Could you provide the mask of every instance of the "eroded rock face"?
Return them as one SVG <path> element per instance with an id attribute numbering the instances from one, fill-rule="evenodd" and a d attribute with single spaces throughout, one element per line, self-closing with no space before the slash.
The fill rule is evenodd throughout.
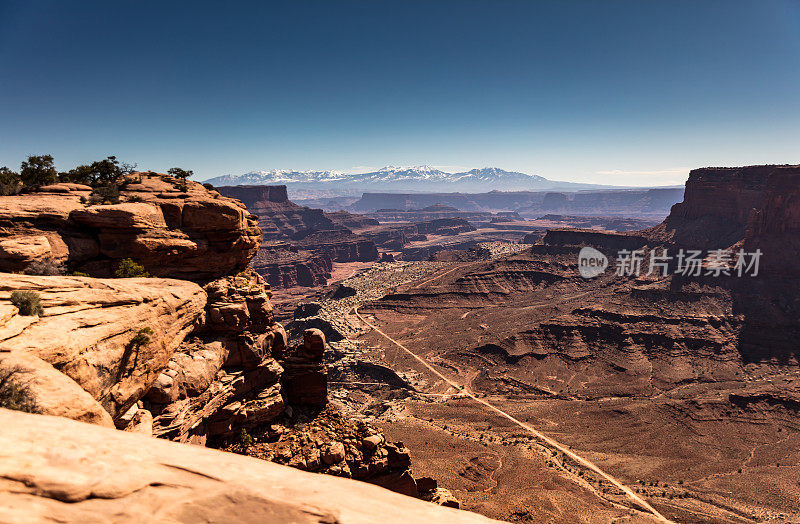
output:
<path id="1" fill-rule="evenodd" d="M 645 231 L 648 237 L 657 241 L 695 249 L 723 249 L 743 240 L 750 216 L 765 205 L 768 180 L 774 172 L 795 169 L 790 166 L 749 166 L 730 168 L 706 168 L 691 170 L 682 202 L 675 204 L 666 220 L 661 224 Z"/>
<path id="2" fill-rule="evenodd" d="M 312 287 L 325 285 L 330 277 L 333 266 L 333 261 L 329 255 L 324 253 L 320 254 L 305 250 L 301 250 L 295 246 L 288 243 L 276 243 L 262 246 L 252 263 L 253 268 L 257 270 L 272 287 L 279 289 L 297 286 Z"/>
<path id="3" fill-rule="evenodd" d="M 252 267 L 266 278 L 270 285 L 279 288 L 299 286 L 311 287 L 326 284 L 334 262 L 374 261 L 380 257 L 373 240 L 352 233 L 344 224 L 360 224 L 363 217 L 346 214 L 328 214 L 319 209 L 313 209 L 297 205 L 289 200 L 285 186 L 230 186 L 218 188 L 222 194 L 241 200 L 258 218 L 264 241 L 260 252 L 253 262 Z"/>
<path id="4" fill-rule="evenodd" d="M 304 330 L 302 345 L 298 344 L 290 349 L 282 362 L 285 369 L 283 380 L 286 390 L 287 398 L 290 404 L 318 406 L 324 406 L 327 402 L 327 370 L 323 360 L 323 355 L 325 348 L 325 336 L 321 330 L 314 328 Z"/>
<path id="5" fill-rule="evenodd" d="M 184 442 L 205 443 L 208 438 L 238 434 L 241 430 L 266 423 L 282 413 L 285 406 L 280 380 L 284 370 L 275 359 L 282 357 L 286 346 L 286 335 L 281 325 L 275 322 L 271 303 L 269 287 L 256 272 L 247 271 L 210 282 L 205 287 L 208 297 L 205 323 L 196 330 L 192 339 L 181 345 L 147 394 L 147 407 L 157 415 L 154 421 L 154 433 L 158 436 Z"/>
<path id="6" fill-rule="evenodd" d="M 141 522 L 143 516 L 165 523 L 208 521 L 245 522 L 335 522 L 340 523 L 389 522 L 491 522 L 482 516 L 439 506 L 399 495 L 369 484 L 325 475 L 316 475 L 261 460 L 194 446 L 187 446 L 132 433 L 113 430 L 59 418 L 0 410 L 0 449 L 15 450 L 0 457 L 0 522 L 28 522 L 50 520 L 71 523 L 96 521 Z"/>
<path id="7" fill-rule="evenodd" d="M 800 213 L 800 167 L 775 168 L 766 181 L 762 206 L 751 214 L 746 230 L 744 247 L 747 252 L 753 252 L 759 248 L 763 253 L 763 270 L 769 275 L 779 277 L 800 277 Z"/>
<path id="8" fill-rule="evenodd" d="M 143 265 L 151 275 L 200 281 L 212 279 L 245 268 L 256 253 L 261 240 L 261 233 L 255 217 L 238 201 L 223 197 L 195 182 L 187 182 L 186 191 L 181 191 L 174 180 L 165 175 L 150 175 L 139 173 L 128 177 L 134 182 L 121 185 L 119 204 L 107 205 L 90 205 L 86 203 L 91 197 L 91 187 L 74 184 L 60 184 L 42 187 L 39 192 L 21 195 L 0 197 L 0 271 L 23 271 L 36 261 L 48 261 L 69 270 L 85 272 L 93 276 L 106 277 L 112 274 L 120 260 L 129 258 Z"/>
<path id="9" fill-rule="evenodd" d="M 197 285 L 191 282 L 165 279 L 96 279 L 84 277 L 67 277 L 2 274 L 0 280 L 0 303 L 9 304 L 11 291 L 28 290 L 39 294 L 44 311 L 42 316 L 22 316 L 16 313 L 5 317 L 0 329 L 0 355 L 6 353 L 21 358 L 34 357 L 48 364 L 76 384 L 115 418 L 125 412 L 142 397 L 155 381 L 185 337 L 202 317 L 206 301 L 206 293 Z M 142 328 L 149 328 L 147 344 L 131 346 L 132 341 Z M 74 417 L 81 420 L 105 418 L 93 409 L 73 408 L 88 414 Z M 66 405 L 86 405 L 76 389 L 65 386 L 75 391 L 76 403 L 63 399 L 65 412 L 74 409 Z M 52 374 L 41 368 L 42 378 Z M 55 407 L 47 412 L 59 414 Z M 59 403 L 55 397 L 46 402 Z M 31 365 L 38 369 L 44 365 Z"/>

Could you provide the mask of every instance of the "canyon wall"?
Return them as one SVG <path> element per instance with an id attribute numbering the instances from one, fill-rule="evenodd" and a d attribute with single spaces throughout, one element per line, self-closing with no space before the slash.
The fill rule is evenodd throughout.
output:
<path id="1" fill-rule="evenodd" d="M 377 248 L 372 240 L 353 233 L 346 225 L 372 224 L 372 220 L 345 212 L 329 213 L 297 205 L 289 200 L 285 186 L 232 186 L 218 188 L 222 194 L 242 200 L 258 218 L 259 225 L 263 232 L 262 250 L 252 263 L 253 268 L 262 275 L 273 288 L 325 285 L 332 269 L 332 262 L 363 262 L 376 260 L 380 257 Z"/>

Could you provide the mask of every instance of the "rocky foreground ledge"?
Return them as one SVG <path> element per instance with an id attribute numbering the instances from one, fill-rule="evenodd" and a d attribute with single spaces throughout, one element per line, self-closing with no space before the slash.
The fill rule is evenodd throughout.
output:
<path id="1" fill-rule="evenodd" d="M 318 475 L 252 458 L 115 430 L 55 417 L 0 410 L 0 493 L 0 521 L 5 522 L 159 522 L 163 523 L 196 522 L 389 523 L 427 522 L 466 523 L 495 522 L 479 515 L 439 506 L 401 495 L 366 483 L 324 475 Z"/>

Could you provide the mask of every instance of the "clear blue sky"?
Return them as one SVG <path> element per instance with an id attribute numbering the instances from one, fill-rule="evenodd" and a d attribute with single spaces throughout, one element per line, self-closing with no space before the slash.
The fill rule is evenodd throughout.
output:
<path id="1" fill-rule="evenodd" d="M 145 169 L 163 170 L 176 165 L 194 170 L 199 179 L 266 168 L 347 169 L 423 163 L 454 168 L 496 166 L 565 180 L 646 185 L 682 183 L 689 168 L 710 165 L 800 162 L 800 0 L 790 0 L 472 1 L 364 1 L 206 2 L 53 2 L 0 0 L 0 162 L 16 168 L 27 153 L 52 153 L 61 169 L 114 154 Z"/>

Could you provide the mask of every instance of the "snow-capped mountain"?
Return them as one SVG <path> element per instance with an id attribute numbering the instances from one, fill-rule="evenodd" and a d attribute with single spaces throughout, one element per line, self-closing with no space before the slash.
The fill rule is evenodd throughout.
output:
<path id="1" fill-rule="evenodd" d="M 573 190 L 599 188 L 604 186 L 554 181 L 549 180 L 544 177 L 490 167 L 455 173 L 445 172 L 429 165 L 408 167 L 387 166 L 376 171 L 364 173 L 346 173 L 338 171 L 315 171 L 281 170 L 255 171 L 239 175 L 227 175 L 214 178 L 206 181 L 216 186 L 245 185 L 286 185 L 295 190 L 326 190 L 332 193 L 353 193 L 366 191 L 419 192 L 485 192 L 495 190 L 510 191 Z"/>
<path id="2" fill-rule="evenodd" d="M 235 185 L 274 185 L 289 184 L 312 183 L 324 183 L 337 182 L 347 178 L 350 175 L 337 171 L 308 171 L 286 170 L 272 169 L 274 170 L 248 172 L 242 175 L 225 175 L 207 180 L 207 182 L 220 186 Z"/>

